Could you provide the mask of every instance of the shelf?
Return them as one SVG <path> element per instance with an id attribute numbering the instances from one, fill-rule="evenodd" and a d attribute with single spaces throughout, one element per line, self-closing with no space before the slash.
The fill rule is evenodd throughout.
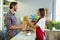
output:
<path id="1" fill-rule="evenodd" d="M 15 0 L 8 0 L 6 1 L 13 2 L 13 1 L 16 2 L 16 0 Z"/>
<path id="2" fill-rule="evenodd" d="M 3 5 L 3 7 L 9 7 L 9 5 Z"/>

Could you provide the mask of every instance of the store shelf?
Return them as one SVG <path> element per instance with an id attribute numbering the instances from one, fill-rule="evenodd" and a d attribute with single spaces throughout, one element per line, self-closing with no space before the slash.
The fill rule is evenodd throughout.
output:
<path id="1" fill-rule="evenodd" d="M 3 5 L 3 7 L 9 7 L 9 5 Z"/>

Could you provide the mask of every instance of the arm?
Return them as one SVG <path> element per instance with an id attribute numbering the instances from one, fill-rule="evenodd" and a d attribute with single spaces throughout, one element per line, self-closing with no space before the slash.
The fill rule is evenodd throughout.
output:
<path id="1" fill-rule="evenodd" d="M 35 25 L 31 22 L 29 20 L 29 25 L 34 28 L 37 28 L 39 26 L 35 24 Z"/>
<path id="2" fill-rule="evenodd" d="M 28 24 L 29 23 L 24 22 L 19 26 L 11 26 L 10 29 L 18 29 L 25 30 Z"/>
<path id="3" fill-rule="evenodd" d="M 21 26 L 17 26 L 13 25 L 15 26 L 11 26 L 9 29 L 13 30 L 14 29 L 21 29 Z"/>
<path id="4" fill-rule="evenodd" d="M 23 22 L 22 23 L 20 26 L 11 26 L 10 29 L 18 29 L 25 30 L 28 24 L 29 23 L 25 21 Z"/>

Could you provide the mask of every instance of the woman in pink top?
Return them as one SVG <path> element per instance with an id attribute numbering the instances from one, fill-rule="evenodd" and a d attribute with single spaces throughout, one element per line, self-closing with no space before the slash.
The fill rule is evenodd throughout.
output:
<path id="1" fill-rule="evenodd" d="M 45 13 L 44 8 L 40 8 L 38 11 L 38 15 L 39 17 L 38 21 L 34 24 L 32 24 L 29 20 L 29 25 L 33 27 L 34 28 L 36 28 L 36 39 L 34 40 L 44 40 L 44 31 L 45 21 L 45 17 L 44 19 Z"/>

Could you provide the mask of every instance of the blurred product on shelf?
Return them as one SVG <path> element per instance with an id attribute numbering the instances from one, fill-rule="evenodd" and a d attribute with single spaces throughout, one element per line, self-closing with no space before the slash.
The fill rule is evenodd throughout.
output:
<path id="1" fill-rule="evenodd" d="M 36 22 L 39 18 L 39 17 L 37 14 L 36 18 Z"/>
<path id="2" fill-rule="evenodd" d="M 35 15 L 31 15 L 32 22 L 33 21 L 34 21 L 36 17 Z"/>
<path id="3" fill-rule="evenodd" d="M 5 2 L 2 4 L 7 5 L 10 3 L 8 1 L 3 1 Z"/>

